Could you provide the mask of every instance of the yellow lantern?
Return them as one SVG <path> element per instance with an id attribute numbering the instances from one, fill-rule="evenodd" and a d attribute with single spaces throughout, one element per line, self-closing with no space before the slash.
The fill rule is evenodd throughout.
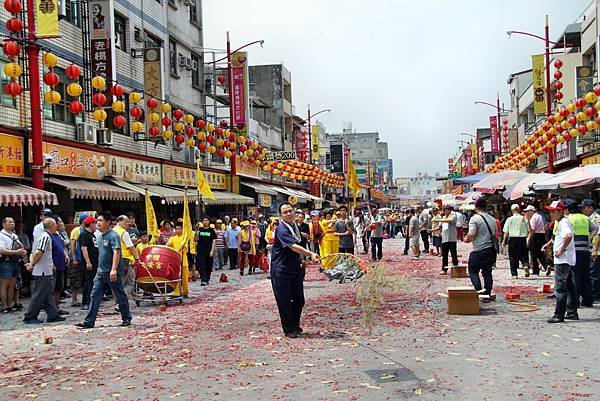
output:
<path id="1" fill-rule="evenodd" d="M 208 124 L 207 124 L 206 128 L 207 132 L 211 133 L 211 132 L 215 131 L 215 127 L 214 124 L 210 123 Z"/>
<path id="2" fill-rule="evenodd" d="M 248 149 L 247 148 L 246 153 L 249 157 L 253 155 L 254 151 L 252 149 Z"/>
<path id="3" fill-rule="evenodd" d="M 202 131 L 199 131 L 196 136 L 198 140 L 203 141 L 206 139 L 206 133 Z"/>
<path id="4" fill-rule="evenodd" d="M 144 129 L 144 124 L 139 121 L 134 121 L 131 125 L 131 130 L 135 133 L 139 133 L 143 131 Z"/>
<path id="5" fill-rule="evenodd" d="M 232 142 L 229 147 L 230 150 L 232 151 L 236 149 L 237 145 L 233 142 Z"/>
<path id="6" fill-rule="evenodd" d="M 208 147 L 208 149 L 209 153 L 214 154 L 216 151 L 217 150 L 216 147 L 211 145 L 211 146 Z"/>
<path id="7" fill-rule="evenodd" d="M 53 105 L 58 104 L 61 100 L 61 96 L 59 92 L 52 90 L 50 90 L 44 94 L 44 100 L 48 103 Z"/>
<path id="8" fill-rule="evenodd" d="M 552 136 L 556 135 L 556 129 L 553 127 L 551 127 L 548 131 L 548 133 Z"/>
<path id="9" fill-rule="evenodd" d="M 215 142 L 216 142 L 216 146 L 218 147 L 222 147 L 224 144 L 224 140 L 222 138 L 218 138 Z"/>
<path id="10" fill-rule="evenodd" d="M 572 128 L 572 130 L 571 128 L 569 132 L 571 136 L 572 137 L 576 137 L 580 134 L 579 133 L 578 129 L 574 128 Z"/>
<path id="11" fill-rule="evenodd" d="M 280 169 L 280 170 L 284 168 L 284 164 L 280 162 L 278 163 L 277 164 L 277 168 Z"/>
<path id="12" fill-rule="evenodd" d="M 265 171 L 269 171 L 269 168 L 271 168 L 267 165 L 266 165 L 261 168 Z"/>
<path id="13" fill-rule="evenodd" d="M 165 130 L 163 133 L 163 137 L 168 140 L 172 138 L 173 136 L 173 132 L 169 130 Z"/>
<path id="14" fill-rule="evenodd" d="M 142 96 L 140 93 L 136 92 L 131 92 L 129 95 L 129 100 L 130 102 L 135 104 L 139 103 L 142 97 Z"/>
<path id="15" fill-rule="evenodd" d="M 249 157 L 245 154 L 241 156 L 241 160 L 244 162 L 247 162 Z"/>
<path id="16" fill-rule="evenodd" d="M 567 109 L 570 113 L 574 113 L 575 112 L 577 108 L 575 104 L 573 103 L 571 103 L 566 106 Z"/>
<path id="17" fill-rule="evenodd" d="M 588 104 L 595 103 L 597 99 L 597 97 L 595 93 L 593 92 L 588 92 L 584 97 L 584 99 Z"/>
<path id="18" fill-rule="evenodd" d="M 174 127 L 175 131 L 179 132 L 183 132 L 185 128 L 185 127 L 184 123 L 180 122 L 176 122 L 174 125 Z"/>
<path id="19" fill-rule="evenodd" d="M 254 162 L 256 166 L 260 166 L 261 165 L 261 161 L 259 160 L 255 160 Z"/>
<path id="20" fill-rule="evenodd" d="M 253 142 L 251 146 L 252 149 L 254 150 L 258 149 L 259 145 L 257 142 Z"/>
<path id="21" fill-rule="evenodd" d="M 162 113 L 169 113 L 171 112 L 171 108 L 170 104 L 166 103 L 164 103 L 161 105 L 161 109 Z"/>
<path id="22" fill-rule="evenodd" d="M 562 115 L 559 113 L 555 113 L 554 115 L 554 119 L 558 122 L 562 121 L 563 119 Z"/>
<path id="23" fill-rule="evenodd" d="M 123 101 L 117 100 L 113 102 L 111 106 L 112 110 L 117 113 L 122 113 L 125 109 L 125 104 Z"/>
<path id="24" fill-rule="evenodd" d="M 91 81 L 92 87 L 97 90 L 103 90 L 105 87 L 106 86 L 106 82 L 104 78 L 100 76 L 94 76 Z"/>
<path id="25" fill-rule="evenodd" d="M 598 101 L 594 104 L 594 108 L 599 111 L 600 111 L 600 101 Z"/>
<path id="26" fill-rule="evenodd" d="M 148 114 L 148 121 L 153 124 L 158 124 L 158 123 L 160 120 L 160 116 L 159 114 L 155 112 L 152 112 Z"/>
<path id="27" fill-rule="evenodd" d="M 586 123 L 586 125 L 589 131 L 596 130 L 598 128 L 598 124 L 595 120 L 591 120 Z"/>
<path id="28" fill-rule="evenodd" d="M 273 174 L 278 175 L 282 174 L 280 173 L 282 172 L 278 169 L 274 169 L 273 172 Z"/>
<path id="29" fill-rule="evenodd" d="M 194 123 L 194 116 L 190 114 L 188 114 L 184 116 L 184 121 L 185 123 L 190 125 Z"/>
<path id="30" fill-rule="evenodd" d="M 16 63 L 6 63 L 4 67 L 4 72 L 7 76 L 11 78 L 15 78 L 19 77 L 22 73 L 22 70 L 20 65 Z"/>
<path id="31" fill-rule="evenodd" d="M 239 135 L 237 139 L 240 144 L 245 142 L 245 138 L 246 139 L 243 135 Z"/>
<path id="32" fill-rule="evenodd" d="M 224 157 L 227 158 L 231 158 L 232 156 L 232 152 L 230 150 L 226 150 L 224 153 Z"/>
<path id="33" fill-rule="evenodd" d="M 58 59 L 56 55 L 52 53 L 48 52 L 43 55 L 42 60 L 43 65 L 48 68 L 52 68 L 56 66 L 58 63 Z"/>
<path id="34" fill-rule="evenodd" d="M 196 144 L 194 139 L 192 138 L 188 138 L 186 141 L 186 146 L 191 148 L 195 146 L 195 144 Z"/>
<path id="35" fill-rule="evenodd" d="M 82 91 L 82 86 L 77 83 L 71 83 L 67 85 L 66 90 L 69 95 L 73 97 L 77 97 L 81 95 Z"/>
<path id="36" fill-rule="evenodd" d="M 571 126 L 571 125 L 567 120 L 563 120 L 561 123 L 561 127 L 565 130 L 569 129 Z"/>
<path id="37" fill-rule="evenodd" d="M 99 108 L 95 110 L 94 109 L 93 116 L 96 121 L 105 121 L 107 117 L 107 114 L 105 110 L 101 108 Z"/>
<path id="38" fill-rule="evenodd" d="M 562 136 L 564 135 L 559 135 L 555 138 L 557 138 L 557 142 L 560 143 L 564 143 L 565 141 L 564 137 Z"/>
<path id="39" fill-rule="evenodd" d="M 263 159 L 264 161 L 265 155 L 264 153 L 260 153 L 258 156 L 258 160 L 262 161 Z"/>
<path id="40" fill-rule="evenodd" d="M 576 117 L 578 121 L 585 121 L 583 120 L 587 119 L 587 114 L 584 112 L 580 112 L 578 113 L 577 113 Z"/>
<path id="41" fill-rule="evenodd" d="M 296 178 L 296 175 L 292 173 L 292 174 L 289 175 L 289 178 L 293 180 L 297 179 Z"/>

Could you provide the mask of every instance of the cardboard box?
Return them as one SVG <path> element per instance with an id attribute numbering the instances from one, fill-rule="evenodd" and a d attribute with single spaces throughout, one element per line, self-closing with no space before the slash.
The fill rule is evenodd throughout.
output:
<path id="1" fill-rule="evenodd" d="M 456 266 L 451 268 L 450 273 L 450 277 L 453 278 L 466 278 L 468 277 L 467 268 L 466 266 Z"/>
<path id="2" fill-rule="evenodd" d="M 477 315 L 480 313 L 479 304 L 479 295 L 473 287 L 450 287 L 447 289 L 448 301 L 448 314 L 467 315 Z"/>

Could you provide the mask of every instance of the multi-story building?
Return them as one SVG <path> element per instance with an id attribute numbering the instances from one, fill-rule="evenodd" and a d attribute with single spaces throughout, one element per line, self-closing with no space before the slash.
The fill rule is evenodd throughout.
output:
<path id="1" fill-rule="evenodd" d="M 435 175 L 430 175 L 426 172 L 416 172 L 415 176 L 412 177 L 408 177 L 410 181 L 409 191 L 409 195 L 414 196 L 432 196 L 437 195 L 442 193 L 443 184 L 440 173 L 436 173 Z"/>

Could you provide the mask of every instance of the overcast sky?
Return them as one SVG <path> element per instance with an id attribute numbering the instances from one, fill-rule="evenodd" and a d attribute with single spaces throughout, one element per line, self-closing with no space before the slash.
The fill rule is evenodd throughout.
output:
<path id="1" fill-rule="evenodd" d="M 566 25 L 575 21 L 592 1 L 588 0 L 383 0 L 203 0 L 205 47 L 225 48 L 226 30 L 230 31 L 233 49 L 254 40 L 265 39 L 264 47 L 256 46 L 248 49 L 250 64 L 283 63 L 292 75 L 292 95 L 297 114 L 305 118 L 308 103 L 313 112 L 330 107 L 332 112 L 318 117 L 330 132 L 340 132 L 344 122 L 351 121 L 353 129 L 359 131 L 379 131 L 381 140 L 389 142 L 389 157 L 393 159 L 395 176 L 413 175 L 417 171 L 447 173 L 447 159 L 456 152 L 461 132 L 474 133 L 475 128 L 489 126 L 489 116 L 495 114 L 495 109 L 473 105 L 475 100 L 494 102 L 498 91 L 502 103 L 509 104 L 507 80 L 510 73 L 531 68 L 530 55 L 544 52 L 544 42 L 524 36 L 506 36 L 507 29 L 526 31 L 544 36 L 544 14 L 550 14 L 550 40 L 558 40 Z"/>

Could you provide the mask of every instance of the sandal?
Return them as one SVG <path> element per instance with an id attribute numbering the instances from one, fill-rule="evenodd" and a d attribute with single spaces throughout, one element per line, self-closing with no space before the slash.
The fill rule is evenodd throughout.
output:
<path id="1" fill-rule="evenodd" d="M 12 313 L 12 308 L 6 308 L 2 309 L 1 313 L 5 314 Z"/>
<path id="2" fill-rule="evenodd" d="M 22 310 L 23 309 L 23 305 L 19 303 L 18 303 L 14 305 L 13 308 L 18 311 Z"/>

